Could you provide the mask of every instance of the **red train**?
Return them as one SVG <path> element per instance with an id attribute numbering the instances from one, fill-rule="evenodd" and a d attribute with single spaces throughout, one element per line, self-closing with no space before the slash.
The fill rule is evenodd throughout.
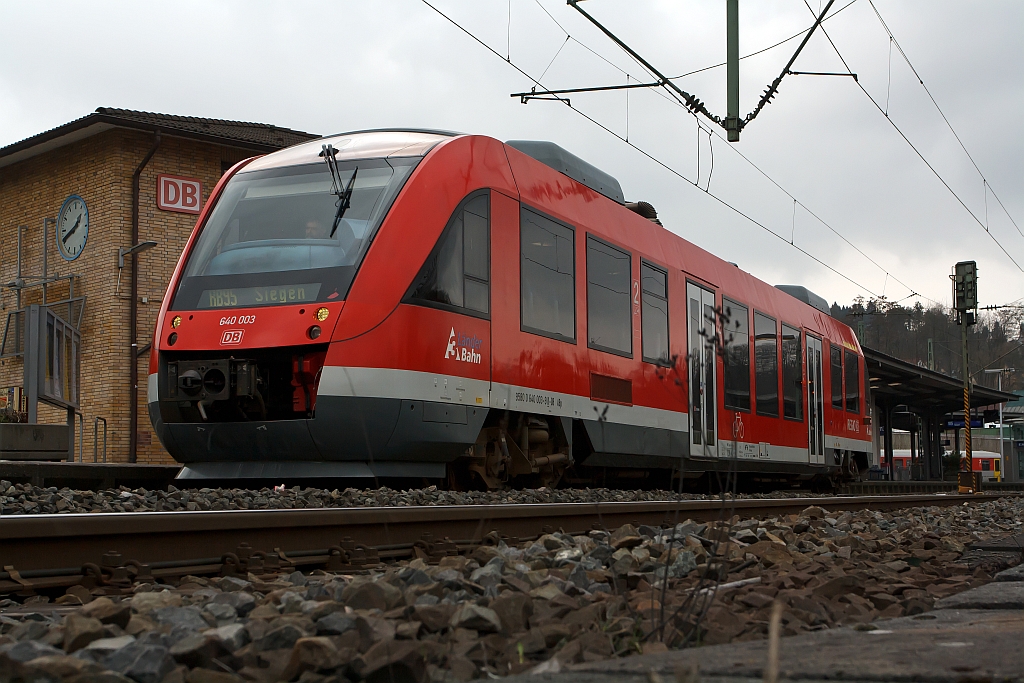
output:
<path id="1" fill-rule="evenodd" d="M 998 452 L 986 451 L 972 451 L 971 470 L 982 474 L 983 481 L 1002 481 L 1001 467 L 1002 457 Z M 900 470 L 909 473 L 912 463 L 912 459 L 910 451 L 906 449 L 895 449 L 893 457 L 894 466 L 897 471 L 897 479 L 904 475 L 909 480 L 909 474 L 901 475 Z M 880 458 L 883 470 L 886 466 L 885 455 Z M 960 462 L 963 463 L 963 456 Z"/>
<path id="2" fill-rule="evenodd" d="M 176 268 L 156 324 L 148 387 L 150 417 L 162 443 L 192 477 L 228 478 L 407 477 L 449 480 L 455 486 L 537 485 L 610 473 L 649 477 L 666 486 L 673 471 L 689 479 L 723 469 L 804 479 L 831 478 L 867 469 L 871 447 L 863 356 L 853 331 L 829 316 L 826 302 L 799 287 L 775 288 L 662 228 L 651 205 L 626 203 L 617 180 L 549 142 L 511 141 L 433 131 L 389 130 L 341 134 L 239 163 L 224 176 L 211 195 Z"/>

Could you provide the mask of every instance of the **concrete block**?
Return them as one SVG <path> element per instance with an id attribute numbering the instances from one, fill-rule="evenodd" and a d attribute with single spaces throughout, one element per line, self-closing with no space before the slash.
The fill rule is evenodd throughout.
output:
<path id="1" fill-rule="evenodd" d="M 994 578 L 999 582 L 1017 582 L 1024 581 L 1024 564 L 1004 570 L 996 574 Z"/>
<path id="2" fill-rule="evenodd" d="M 1024 582 L 993 582 L 940 600 L 935 604 L 936 609 L 943 609 L 1024 610 Z"/>

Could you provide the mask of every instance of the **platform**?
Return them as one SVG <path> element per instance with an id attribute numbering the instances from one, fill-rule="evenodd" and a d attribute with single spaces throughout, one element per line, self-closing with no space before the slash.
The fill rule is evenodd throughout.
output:
<path id="1" fill-rule="evenodd" d="M 996 577 L 998 581 L 940 600 L 935 611 L 918 615 L 782 638 L 779 642 L 779 680 L 811 683 L 843 681 L 956 683 L 990 681 L 1024 681 L 1024 596 L 1024 573 L 1010 569 Z M 761 640 L 659 653 L 571 666 L 557 673 L 527 674 L 507 679 L 508 683 L 650 683 L 658 681 L 714 681 L 718 683 L 762 683 L 769 641 Z"/>
<path id="2" fill-rule="evenodd" d="M 939 493 L 948 492 L 953 493 L 957 491 L 957 481 L 865 481 L 845 484 L 839 488 L 839 495 L 898 495 L 916 493 Z M 1024 482 L 1000 482 L 990 481 L 981 483 L 981 491 L 986 493 L 1017 492 L 1024 491 Z"/>
<path id="3" fill-rule="evenodd" d="M 115 463 L 87 463 L 0 461 L 0 479 L 16 483 L 27 483 L 42 487 L 52 486 L 86 490 L 96 490 L 126 486 L 130 488 L 165 489 L 171 484 L 180 469 L 180 465 L 158 465 Z"/>

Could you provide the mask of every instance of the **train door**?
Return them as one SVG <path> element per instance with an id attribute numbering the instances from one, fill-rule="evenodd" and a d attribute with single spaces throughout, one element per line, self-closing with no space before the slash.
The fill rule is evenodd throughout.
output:
<path id="1" fill-rule="evenodd" d="M 693 456 L 717 457 L 716 418 L 716 361 L 714 340 L 716 336 L 715 293 L 687 282 L 689 386 L 689 419 L 690 451 Z"/>
<path id="2" fill-rule="evenodd" d="M 814 464 L 824 464 L 823 396 L 822 373 L 822 340 L 806 334 L 807 344 L 807 388 L 809 427 L 809 463 Z"/>

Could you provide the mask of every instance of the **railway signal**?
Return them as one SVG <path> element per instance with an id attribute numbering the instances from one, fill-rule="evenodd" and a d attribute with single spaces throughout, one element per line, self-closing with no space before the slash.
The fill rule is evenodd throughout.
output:
<path id="1" fill-rule="evenodd" d="M 975 260 L 956 263 L 952 277 L 954 286 L 954 308 L 957 313 L 957 323 L 961 326 L 962 342 L 964 397 L 964 424 L 965 436 L 964 440 L 966 461 L 970 464 L 972 456 L 970 413 L 970 386 L 969 363 L 967 336 L 967 327 L 976 323 L 977 319 L 978 298 L 977 293 L 977 266 Z"/>

